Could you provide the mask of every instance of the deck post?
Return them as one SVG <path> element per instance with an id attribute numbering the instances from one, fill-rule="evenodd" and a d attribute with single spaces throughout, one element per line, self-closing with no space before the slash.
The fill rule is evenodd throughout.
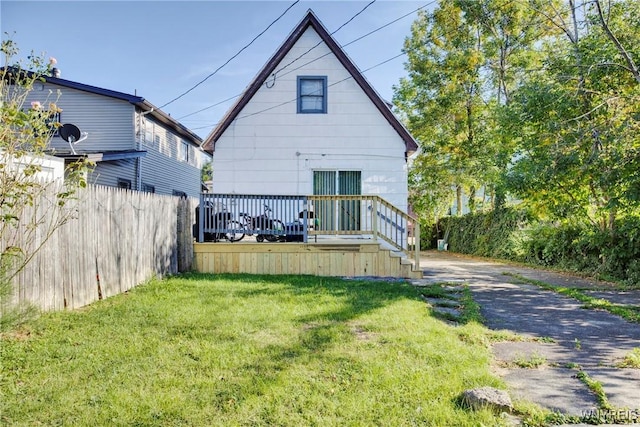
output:
<path id="1" fill-rule="evenodd" d="M 420 267 L 420 225 L 418 220 L 416 219 L 414 222 L 414 254 L 415 266 L 418 270 Z"/>
<path id="2" fill-rule="evenodd" d="M 204 211 L 204 194 L 200 193 L 200 205 L 198 211 L 199 216 L 198 221 L 198 238 L 197 240 L 199 243 L 204 242 L 204 226 L 205 228 L 204 219 L 205 218 Z"/>
<path id="3" fill-rule="evenodd" d="M 306 196 L 302 196 L 303 218 L 303 243 L 307 243 L 308 241 L 308 231 L 309 211 L 310 209 L 308 197 Z"/>
<path id="4" fill-rule="evenodd" d="M 373 196 L 372 201 L 372 214 L 371 212 L 372 220 L 372 224 L 373 238 L 376 242 L 378 239 L 378 213 L 377 198 Z"/>

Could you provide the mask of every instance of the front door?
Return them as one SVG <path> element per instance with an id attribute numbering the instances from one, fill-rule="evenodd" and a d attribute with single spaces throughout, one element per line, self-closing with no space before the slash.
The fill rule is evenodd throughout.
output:
<path id="1" fill-rule="evenodd" d="M 320 203 L 314 207 L 317 220 L 317 226 L 319 230 L 343 230 L 356 231 L 360 229 L 360 225 L 361 205 L 360 201 L 341 200 L 337 203 L 334 201 L 325 201 Z M 314 171 L 313 182 L 313 195 L 361 195 L 361 171 Z"/>

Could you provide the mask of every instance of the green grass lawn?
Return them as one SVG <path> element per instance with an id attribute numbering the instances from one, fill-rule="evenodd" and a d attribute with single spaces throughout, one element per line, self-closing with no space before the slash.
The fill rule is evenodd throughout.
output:
<path id="1" fill-rule="evenodd" d="M 43 425 L 198 426 L 346 426 L 402 426 L 406 425 L 459 426 L 501 425 L 504 421 L 487 411 L 474 412 L 458 407 L 455 402 L 464 389 L 485 386 L 504 387 L 501 381 L 489 373 L 490 351 L 478 340 L 468 340 L 469 333 L 477 334 L 478 324 L 452 326 L 432 316 L 416 288 L 401 282 L 343 280 L 305 276 L 189 275 L 151 282 L 124 294 L 76 311 L 47 314 L 0 337 L 0 424 L 23 426 Z"/>

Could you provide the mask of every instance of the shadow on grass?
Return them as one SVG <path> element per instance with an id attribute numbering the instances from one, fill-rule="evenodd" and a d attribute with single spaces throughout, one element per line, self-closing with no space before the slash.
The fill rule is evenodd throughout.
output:
<path id="1" fill-rule="evenodd" d="M 286 320 L 297 324 L 298 335 L 295 341 L 284 344 L 267 344 L 260 354 L 238 367 L 238 371 L 243 373 L 245 385 L 253 388 L 253 395 L 259 395 L 277 383 L 279 376 L 298 363 L 320 363 L 324 366 L 348 365 L 357 370 L 360 362 L 332 352 L 335 347 L 351 340 L 358 340 L 358 330 L 353 324 L 359 317 L 378 309 L 383 308 L 402 300 L 420 301 L 418 292 L 411 284 L 403 280 L 387 279 L 348 279 L 311 276 L 224 274 L 210 274 L 193 273 L 180 276 L 181 280 L 202 282 L 211 281 L 211 286 L 216 287 L 215 281 L 240 282 L 252 285 L 245 288 L 234 288 L 231 292 L 237 298 L 271 297 L 288 294 L 299 298 L 307 304 L 317 298 L 317 306 L 312 312 L 302 313 Z M 340 302 L 324 309 L 323 300 L 336 298 Z M 240 395 L 234 397 L 238 403 L 248 397 Z M 261 378 L 259 382 L 249 385 L 257 377 Z M 230 292 L 222 289 L 219 292 Z"/>
<path id="2" fill-rule="evenodd" d="M 347 321 L 362 314 L 388 305 L 396 301 L 406 299 L 419 300 L 419 295 L 415 288 L 405 280 L 393 279 L 351 279 L 298 275 L 270 275 L 189 273 L 178 277 L 182 280 L 207 281 L 205 280 L 249 283 L 257 285 L 261 284 L 268 285 L 264 287 L 253 287 L 240 290 L 234 290 L 233 294 L 238 297 L 249 297 L 277 295 L 283 291 L 282 286 L 286 287 L 290 294 L 303 296 L 326 295 L 342 298 L 344 309 L 327 313 L 322 316 L 327 320 L 340 321 Z M 299 318 L 301 322 L 323 320 L 310 315 L 309 318 Z M 267 286 L 269 285 L 280 285 L 280 287 Z"/>

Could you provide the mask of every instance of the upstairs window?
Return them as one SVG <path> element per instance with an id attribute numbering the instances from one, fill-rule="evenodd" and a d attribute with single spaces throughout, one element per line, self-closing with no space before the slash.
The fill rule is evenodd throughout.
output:
<path id="1" fill-rule="evenodd" d="M 49 116 L 46 120 L 46 124 L 52 132 L 52 136 L 55 137 L 60 136 L 59 133 L 59 126 L 61 126 L 61 114 L 58 110 L 58 112 L 49 112 Z"/>
<path id="2" fill-rule="evenodd" d="M 53 137 L 59 137 L 59 128 L 61 125 L 61 115 L 60 111 L 42 110 L 40 109 L 42 108 L 40 103 L 36 101 L 32 102 L 33 105 L 32 110 L 37 110 L 39 113 L 39 117 L 43 118 L 46 126 L 43 130 Z M 39 130 L 35 132 L 37 136 L 41 136 L 42 132 Z M 22 109 L 23 112 L 27 113 L 30 110 Z M 34 105 L 37 104 L 37 107 Z"/>
<path id="3" fill-rule="evenodd" d="M 297 83 L 297 113 L 327 113 L 327 76 L 298 76 Z"/>
<path id="4" fill-rule="evenodd" d="M 184 141 L 180 141 L 179 144 L 179 149 L 178 156 L 179 160 L 186 162 L 189 162 L 189 145 L 188 143 Z"/>
<path id="5" fill-rule="evenodd" d="M 145 145 L 151 146 L 153 142 L 153 125 L 149 123 L 148 122 L 145 126 L 144 137 L 143 142 L 144 140 Z"/>

